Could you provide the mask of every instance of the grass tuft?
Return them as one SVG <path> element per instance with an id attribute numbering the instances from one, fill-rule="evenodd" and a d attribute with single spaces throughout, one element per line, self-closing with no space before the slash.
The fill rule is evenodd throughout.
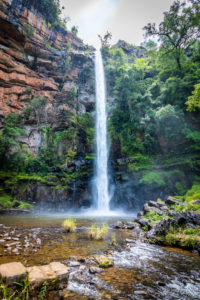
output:
<path id="1" fill-rule="evenodd" d="M 64 228 L 66 232 L 75 232 L 76 228 L 76 226 L 75 221 L 71 218 L 66 219 L 62 224 L 63 229 Z"/>
<path id="2" fill-rule="evenodd" d="M 97 225 L 92 225 L 88 231 L 88 235 L 91 240 L 102 240 L 107 233 L 108 231 L 108 226 L 107 224 L 103 224 L 102 227 L 97 227 Z"/>

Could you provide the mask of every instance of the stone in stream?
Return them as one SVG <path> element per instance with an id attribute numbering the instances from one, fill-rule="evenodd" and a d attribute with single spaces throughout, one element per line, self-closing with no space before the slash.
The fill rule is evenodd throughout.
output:
<path id="1" fill-rule="evenodd" d="M 100 273 L 104 270 L 103 269 L 98 267 L 91 266 L 89 269 L 89 271 L 91 274 Z"/>
<path id="2" fill-rule="evenodd" d="M 12 240 L 15 241 L 19 241 L 19 238 L 17 237 L 13 237 Z"/>
<path id="3" fill-rule="evenodd" d="M 147 291 L 145 290 L 136 290 L 138 291 L 134 291 L 134 295 L 139 295 L 137 296 L 142 295 L 147 295 Z"/>
<path id="4" fill-rule="evenodd" d="M 22 263 L 18 262 L 10 262 L 12 263 L 8 263 L 0 265 L 0 275 L 2 279 L 8 283 L 19 282 L 26 278 L 27 273 L 26 269 Z"/>
<path id="5" fill-rule="evenodd" d="M 57 279 L 60 281 L 65 280 L 66 284 L 69 276 L 69 268 L 67 267 L 63 264 L 59 262 L 53 262 L 48 265 L 38 266 L 28 267 L 27 270 L 29 274 L 29 280 L 33 286 L 38 286 L 43 282 L 46 280 L 52 280 Z"/>
<path id="6" fill-rule="evenodd" d="M 95 255 L 94 258 L 98 264 L 100 268 L 101 267 L 105 267 L 104 268 L 106 267 L 110 267 L 114 265 L 114 263 L 112 259 L 106 256 L 102 255 Z"/>
<path id="7" fill-rule="evenodd" d="M 14 242 L 12 243 L 6 244 L 5 247 L 9 248 L 15 246 L 20 245 L 20 242 Z"/>
<path id="8" fill-rule="evenodd" d="M 130 239 L 126 239 L 126 242 L 129 243 L 135 243 L 135 240 Z"/>
<path id="9" fill-rule="evenodd" d="M 68 265 L 70 267 L 76 267 L 80 266 L 80 263 L 77 261 L 70 261 Z"/>
<path id="10" fill-rule="evenodd" d="M 15 255 L 19 254 L 19 252 L 18 248 L 14 248 L 13 250 L 12 248 L 12 253 L 17 254 Z"/>

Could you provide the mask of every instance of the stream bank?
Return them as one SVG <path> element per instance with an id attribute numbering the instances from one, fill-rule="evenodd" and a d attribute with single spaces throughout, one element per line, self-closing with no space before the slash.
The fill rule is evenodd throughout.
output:
<path id="1" fill-rule="evenodd" d="M 198 299 L 200 291 L 199 286 L 200 281 L 199 272 L 200 263 L 199 256 L 188 251 L 169 247 L 162 247 L 150 244 L 144 240 L 144 236 L 136 237 L 134 226 L 133 217 L 125 218 L 121 219 L 117 218 L 76 218 L 77 229 L 75 233 L 65 233 L 60 225 L 66 216 L 48 217 L 34 216 L 30 217 L 14 216 L 6 217 L 0 216 L 0 222 L 4 225 L 0 226 L 1 236 L 5 241 L 1 241 L 1 253 L 0 260 L 1 264 L 12 262 L 21 262 L 25 268 L 36 266 L 46 266 L 54 262 L 59 262 L 68 269 L 67 276 L 57 282 L 52 290 L 51 278 L 47 279 L 40 283 L 38 288 L 30 291 L 30 299 L 38 299 L 42 289 L 47 285 L 45 299 L 141 299 Z M 94 223 L 101 224 L 109 224 L 109 232 L 103 241 L 93 241 L 88 239 L 87 232 L 88 228 Z M 99 267 L 96 258 L 97 255 L 102 255 L 113 261 L 113 266 L 106 268 Z M 119 226 L 119 222 L 126 225 L 127 229 L 115 229 Z M 114 233 L 116 237 L 116 245 L 112 246 L 112 234 Z M 12 250 L 18 248 L 18 253 Z M 33 293 L 38 293 L 37 296 Z"/>

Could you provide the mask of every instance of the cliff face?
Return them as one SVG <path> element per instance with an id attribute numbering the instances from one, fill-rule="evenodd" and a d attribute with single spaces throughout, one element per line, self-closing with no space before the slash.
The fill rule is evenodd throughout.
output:
<path id="1" fill-rule="evenodd" d="M 85 116 L 86 112 L 91 113 L 94 109 L 94 75 L 93 49 L 83 44 L 81 40 L 71 33 L 58 26 L 53 27 L 47 23 L 41 13 L 31 5 L 31 1 L 23 0 L 2 0 L 0 4 L 0 118 L 0 129 L 4 129 L 4 120 L 10 113 L 19 114 L 26 134 L 18 138 L 22 146 L 22 151 L 37 157 L 41 147 L 49 146 L 48 139 L 44 133 L 50 129 L 55 139 L 72 127 L 73 137 L 60 139 L 55 148 L 56 152 L 63 160 L 68 150 L 68 159 L 64 164 L 50 172 L 65 172 L 65 178 L 69 172 L 73 172 L 85 167 L 88 171 L 84 175 L 84 181 L 79 173 L 75 178 L 70 178 L 67 182 L 72 180 L 77 191 L 81 185 L 81 194 L 87 195 L 87 185 L 90 174 L 89 162 L 85 160 L 83 154 L 91 152 L 92 143 L 87 143 L 85 131 L 77 121 L 78 116 Z M 12 196 L 22 200 L 27 198 L 31 201 L 55 201 L 58 197 L 62 203 L 68 202 L 68 208 L 72 205 L 72 194 L 74 198 L 75 190 L 69 190 L 65 184 L 60 185 L 59 175 L 53 180 L 47 180 L 48 184 L 29 181 L 26 189 L 21 192 L 21 182 L 15 183 Z M 4 177 L 0 179 L 4 189 L 5 187 Z M 69 151 L 73 152 L 69 160 Z M 10 192 L 8 185 L 6 192 Z"/>

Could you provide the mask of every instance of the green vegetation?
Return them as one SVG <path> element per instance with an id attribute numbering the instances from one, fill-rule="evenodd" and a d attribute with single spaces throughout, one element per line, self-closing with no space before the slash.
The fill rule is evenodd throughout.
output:
<path id="1" fill-rule="evenodd" d="M 41 109 L 46 105 L 46 99 L 43 95 L 38 95 L 31 100 L 24 112 L 24 117 L 29 118 L 31 113 L 32 115 L 36 119 L 38 128 L 42 135 L 42 144 L 39 150 L 39 154 L 37 156 L 35 153 L 28 151 L 22 139 L 27 136 L 27 135 L 23 127 L 23 115 L 10 114 L 5 120 L 4 127 L 0 134 L 0 157 L 1 169 L 3 170 L 25 174 L 29 174 L 40 177 L 48 174 L 50 169 L 51 168 L 68 166 L 77 155 L 77 145 L 80 140 L 84 145 L 84 155 L 91 155 L 92 148 L 94 140 L 94 121 L 91 114 L 87 113 L 81 116 L 74 114 L 69 121 L 69 125 L 66 129 L 56 132 L 53 127 L 41 125 L 43 116 Z M 71 93 L 72 102 L 76 96 L 76 92 L 72 86 Z M 19 179 L 17 176 L 15 179 Z"/>
<path id="2" fill-rule="evenodd" d="M 75 232 L 76 228 L 75 220 L 74 220 L 70 218 L 66 219 L 62 224 L 62 226 L 66 232 Z"/>
<path id="3" fill-rule="evenodd" d="M 165 215 L 160 215 L 155 212 L 151 211 L 153 212 L 149 212 L 144 215 L 144 218 L 148 219 L 153 222 L 157 224 L 158 223 L 164 218 L 167 216 Z"/>
<path id="4" fill-rule="evenodd" d="M 161 186 L 165 185 L 165 183 L 163 179 L 162 178 L 161 172 L 157 171 L 151 171 L 147 173 L 140 179 L 140 181 L 138 182 L 147 184 L 149 185 L 153 185 L 151 184 L 155 183 L 159 186 Z"/>
<path id="5" fill-rule="evenodd" d="M 61 20 L 60 15 L 61 14 L 60 1 L 58 0 L 42 0 L 38 1 L 36 0 L 32 0 L 31 2 L 34 7 L 40 11 L 45 18 L 45 20 L 47 24 L 49 27 L 58 25 L 65 28 L 65 25 L 63 21 Z"/>
<path id="6" fill-rule="evenodd" d="M 112 245 L 115 246 L 116 246 L 116 237 L 115 233 L 112 233 Z"/>
<path id="7" fill-rule="evenodd" d="M 4 194 L 0 196 L 0 207 L 6 209 L 13 208 L 13 207 L 24 210 L 31 210 L 33 209 L 33 205 L 30 205 L 32 204 L 26 202 L 20 201 L 14 198 L 13 200 L 11 196 L 11 195 L 8 194 Z"/>
<path id="8" fill-rule="evenodd" d="M 111 141 L 111 150 L 117 148 L 117 157 L 131 158 L 140 155 L 148 158 L 150 163 L 155 156 L 162 154 L 172 156 L 192 152 L 200 149 L 199 128 L 193 123 L 191 127 L 190 114 L 186 111 L 198 110 L 192 115 L 197 125 L 199 116 L 198 101 L 199 103 L 200 45 L 197 36 L 199 25 L 199 2 L 195 0 L 188 6 L 178 1 L 174 2 L 169 11 L 164 14 L 163 21 L 159 24 L 158 28 L 153 24 L 148 24 L 144 29 L 148 37 L 158 36 L 160 43 L 158 44 L 151 40 L 147 41 L 138 47 L 134 46 L 122 41 L 113 46 L 103 43 L 103 54 L 105 62 L 105 68 L 107 83 L 108 94 L 115 96 L 115 104 L 110 108 L 109 117 L 108 128 Z M 144 180 L 149 182 L 158 181 L 160 186 L 164 185 L 163 179 L 157 181 L 158 177 L 155 173 L 151 173 Z M 130 169 L 141 169 L 144 167 L 137 162 L 127 163 Z M 150 164 L 147 163 L 145 167 L 150 168 Z M 140 57 L 136 54 L 140 52 Z"/>
<path id="9" fill-rule="evenodd" d="M 48 288 L 48 282 L 46 279 L 42 284 L 39 296 L 39 300 L 44 300 L 45 299 Z"/>
<path id="10" fill-rule="evenodd" d="M 24 29 L 26 38 L 30 38 L 33 34 L 33 28 L 31 24 L 28 24 L 24 26 Z"/>
<path id="11" fill-rule="evenodd" d="M 180 204 L 176 204 L 174 207 L 174 210 L 178 212 L 193 211 L 200 213 L 200 202 L 198 204 L 198 200 L 200 201 L 200 185 L 197 181 L 192 187 L 191 189 L 187 191 L 187 193 L 183 196 L 179 197 L 181 200 Z"/>
<path id="12" fill-rule="evenodd" d="M 92 225 L 88 231 L 88 237 L 92 240 L 102 240 L 107 233 L 108 231 L 108 225 L 106 224 L 104 224 L 100 227 L 99 227 L 96 225 Z"/>
<path id="13" fill-rule="evenodd" d="M 165 243 L 169 245 L 176 246 L 178 246 L 189 249 L 194 249 L 200 247 L 200 227 L 195 227 L 197 228 L 187 228 L 183 230 L 180 227 L 177 231 L 169 232 L 165 237 Z"/>
<path id="14" fill-rule="evenodd" d="M 0 295 L 1 295 L 3 300 L 23 300 L 30 299 L 29 296 L 30 296 L 29 293 L 31 283 L 30 282 L 28 276 L 26 276 L 26 278 L 21 282 L 14 282 L 11 288 L 9 284 L 6 284 L 2 283 L 2 278 L 1 280 L 0 291 Z"/>
<path id="15" fill-rule="evenodd" d="M 195 111 L 196 109 L 200 109 L 200 83 L 195 85 L 194 86 L 194 91 L 192 92 L 192 96 L 188 97 L 188 101 L 186 103 L 187 107 L 188 106 L 187 110 L 191 112 L 191 111 Z"/>
<path id="16" fill-rule="evenodd" d="M 71 28 L 71 32 L 76 36 L 78 33 L 78 27 L 77 26 L 74 26 Z"/>

